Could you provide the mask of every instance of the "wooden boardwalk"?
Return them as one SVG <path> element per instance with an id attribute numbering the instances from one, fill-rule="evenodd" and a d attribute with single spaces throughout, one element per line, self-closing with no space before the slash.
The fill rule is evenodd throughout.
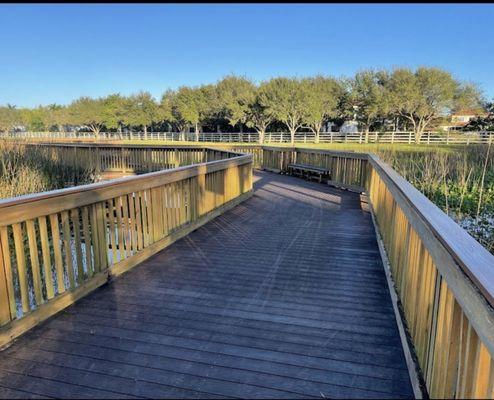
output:
<path id="1" fill-rule="evenodd" d="M 285 176 L 256 172 L 255 196 L 187 236 L 111 283 L 104 286 L 55 317 L 33 329 L 0 354 L 0 397 L 194 398 L 251 397 L 265 398 L 336 397 L 395 398 L 413 396 L 390 297 L 370 215 L 359 195 Z"/>

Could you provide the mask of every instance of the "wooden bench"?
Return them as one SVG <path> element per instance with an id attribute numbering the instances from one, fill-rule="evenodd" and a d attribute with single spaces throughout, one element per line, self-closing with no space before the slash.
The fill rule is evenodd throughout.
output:
<path id="1" fill-rule="evenodd" d="M 303 164 L 292 164 L 294 163 L 288 165 L 288 174 L 296 176 L 304 177 L 308 180 L 315 178 L 321 183 L 324 179 L 329 180 L 331 175 L 331 171 L 326 168 Z"/>

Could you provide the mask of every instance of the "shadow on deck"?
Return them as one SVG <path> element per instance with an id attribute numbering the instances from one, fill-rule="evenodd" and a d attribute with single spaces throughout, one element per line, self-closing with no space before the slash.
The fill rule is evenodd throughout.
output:
<path id="1" fill-rule="evenodd" d="M 255 193 L 252 198 L 200 228 L 113 282 L 99 289 L 55 317 L 33 329 L 0 354 L 0 397 L 179 397 L 183 398 L 230 397 L 292 398 L 297 397 L 413 397 L 411 386 L 371 217 L 359 195 L 290 177 L 256 171 Z"/>

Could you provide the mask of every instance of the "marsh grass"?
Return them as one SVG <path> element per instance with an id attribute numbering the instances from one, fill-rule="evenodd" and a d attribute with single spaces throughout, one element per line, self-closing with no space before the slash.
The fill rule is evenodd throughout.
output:
<path id="1" fill-rule="evenodd" d="M 413 150 L 381 149 L 375 151 L 381 158 L 395 168 L 399 173 L 473 236 L 478 241 L 494 255 L 494 156 L 491 148 L 482 145 L 446 149 L 442 148 Z"/>
<path id="2" fill-rule="evenodd" d="M 92 178 L 94 174 L 93 168 L 66 162 L 66 160 L 59 159 L 53 152 L 49 152 L 42 148 L 37 146 L 29 146 L 9 141 L 0 141 L 0 198 L 6 198 L 68 187 L 93 182 Z"/>

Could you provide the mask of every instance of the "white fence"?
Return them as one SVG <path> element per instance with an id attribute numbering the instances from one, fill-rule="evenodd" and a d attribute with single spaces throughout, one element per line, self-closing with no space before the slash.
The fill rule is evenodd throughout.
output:
<path id="1" fill-rule="evenodd" d="M 0 137 L 34 139 L 53 139 L 112 140 L 151 140 L 196 142 L 196 133 L 162 132 L 136 132 L 130 133 L 102 132 L 97 135 L 90 132 L 13 132 L 9 133 L 0 133 Z M 487 144 L 494 141 L 494 132 L 443 133 L 431 132 L 425 132 L 420 139 L 420 144 Z M 259 143 L 259 135 L 255 133 L 224 133 L 200 132 L 199 137 L 199 142 L 226 142 Z M 370 132 L 367 139 L 367 143 L 395 143 L 410 144 L 415 143 L 415 137 L 413 132 Z M 320 134 L 319 143 L 366 143 L 366 138 L 363 132 L 347 134 L 336 132 L 325 132 Z M 290 143 L 291 139 L 289 132 L 266 132 L 264 143 L 270 144 L 283 143 Z M 296 132 L 295 137 L 295 143 L 315 143 L 315 134 L 311 132 Z"/>

